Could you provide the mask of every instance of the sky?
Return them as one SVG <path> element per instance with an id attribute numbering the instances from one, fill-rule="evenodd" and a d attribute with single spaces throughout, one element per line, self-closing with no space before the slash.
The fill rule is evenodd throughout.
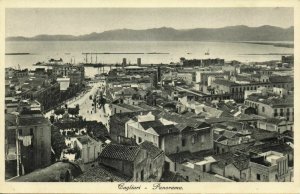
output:
<path id="1" fill-rule="evenodd" d="M 171 27 L 177 29 L 206 28 L 215 28 L 238 25 L 246 25 L 252 27 L 266 25 L 270 25 L 287 28 L 294 25 L 293 8 L 25 8 L 7 8 L 5 11 L 5 25 L 6 37 L 13 36 L 22 36 L 31 37 L 40 34 L 57 34 L 80 35 L 110 30 L 127 28 L 128 29 L 143 29 L 165 27 Z"/>

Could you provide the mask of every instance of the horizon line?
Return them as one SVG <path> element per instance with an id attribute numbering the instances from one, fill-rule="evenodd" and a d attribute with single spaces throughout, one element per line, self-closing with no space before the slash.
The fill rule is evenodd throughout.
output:
<path id="1" fill-rule="evenodd" d="M 38 34 L 31 36 L 15 35 L 17 36 L 5 36 L 5 39 L 10 38 L 22 37 L 25 38 L 33 38 L 37 36 L 45 35 L 52 36 L 72 36 L 76 37 L 90 34 L 97 33 L 102 33 L 111 31 L 124 30 L 131 30 L 140 31 L 145 30 L 158 29 L 167 28 L 177 30 L 183 30 L 202 29 L 218 29 L 232 27 L 243 26 L 251 28 L 257 28 L 265 26 L 275 27 L 284 29 L 288 29 L 294 27 L 294 25 L 292 25 L 288 27 L 284 27 L 269 25 L 268 24 L 257 26 L 251 26 L 245 25 L 239 24 L 241 25 L 237 25 L 218 27 L 208 27 L 210 28 L 204 27 L 187 28 L 183 28 L 177 29 L 178 28 L 164 26 L 151 28 L 136 29 L 124 28 L 120 28 L 108 30 L 105 30 L 101 32 L 96 32 L 94 31 L 89 33 L 77 35 L 67 34 Z"/>

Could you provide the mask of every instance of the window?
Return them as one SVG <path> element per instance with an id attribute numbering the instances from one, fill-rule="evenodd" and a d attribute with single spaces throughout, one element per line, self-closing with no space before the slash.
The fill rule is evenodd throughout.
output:
<path id="1" fill-rule="evenodd" d="M 192 144 L 195 144 L 195 135 L 193 135 L 192 138 Z"/>
<path id="2" fill-rule="evenodd" d="M 18 131 L 20 136 L 22 136 L 22 129 L 19 129 Z"/>
<path id="3" fill-rule="evenodd" d="M 203 165 L 203 172 L 206 172 L 206 165 Z"/>
<path id="4" fill-rule="evenodd" d="M 257 180 L 261 180 L 261 175 L 259 174 L 256 175 L 257 179 Z"/>
<path id="5" fill-rule="evenodd" d="M 142 138 L 140 136 L 138 139 L 138 143 L 141 143 L 142 142 Z"/>
<path id="6" fill-rule="evenodd" d="M 204 143 L 205 137 L 204 139 L 204 135 L 202 135 L 201 138 L 201 143 Z"/>
<path id="7" fill-rule="evenodd" d="M 33 128 L 30 128 L 30 135 L 33 135 Z"/>
<path id="8" fill-rule="evenodd" d="M 265 107 L 262 107 L 262 112 L 265 112 Z"/>
<path id="9" fill-rule="evenodd" d="M 182 146 L 184 147 L 186 144 L 186 140 L 184 139 L 182 139 Z"/>
<path id="10" fill-rule="evenodd" d="M 277 117 L 278 115 L 277 109 L 273 110 L 276 111 L 274 113 L 274 117 Z"/>
<path id="11" fill-rule="evenodd" d="M 144 181 L 144 170 L 142 170 L 141 173 L 141 181 Z"/>

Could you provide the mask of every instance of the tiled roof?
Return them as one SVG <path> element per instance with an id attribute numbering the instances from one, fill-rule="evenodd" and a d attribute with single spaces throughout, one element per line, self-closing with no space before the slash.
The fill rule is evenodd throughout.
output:
<path id="1" fill-rule="evenodd" d="M 187 124 L 185 125 L 193 127 L 197 127 L 202 124 L 203 124 L 203 120 L 194 118 L 190 118 L 180 115 L 176 113 L 162 112 L 159 115 L 158 113 L 158 117 L 175 122 L 179 124 Z"/>
<path id="2" fill-rule="evenodd" d="M 124 123 L 124 124 L 130 119 L 134 118 L 136 116 L 140 115 L 142 112 L 144 115 L 149 113 L 150 112 L 155 115 L 156 114 L 158 114 L 162 111 L 157 110 L 153 110 L 151 111 L 143 111 L 131 112 L 117 113 L 113 115 L 112 114 L 111 120 L 112 118 L 114 119 L 118 122 Z"/>
<path id="3" fill-rule="evenodd" d="M 129 177 L 111 168 L 101 165 L 94 167 L 89 169 L 86 171 L 81 175 L 74 179 L 74 182 L 126 182 L 130 181 L 131 177 Z"/>
<path id="4" fill-rule="evenodd" d="M 153 120 L 155 121 L 151 121 L 139 122 L 140 125 L 146 130 L 152 127 L 153 128 L 159 126 L 165 126 L 158 120 Z"/>
<path id="5" fill-rule="evenodd" d="M 211 118 L 205 119 L 206 122 L 210 124 L 218 123 L 222 123 L 228 121 L 228 120 L 232 120 L 232 118 L 230 117 L 223 117 L 219 118 Z"/>
<path id="6" fill-rule="evenodd" d="M 285 154 L 294 152 L 293 151 L 293 148 L 292 148 L 288 145 L 286 143 L 282 143 L 274 141 L 275 142 L 269 142 L 262 144 L 250 147 L 248 150 L 249 152 L 253 152 L 258 154 L 263 153 L 269 151 L 274 151 Z"/>
<path id="7" fill-rule="evenodd" d="M 100 155 L 100 158 L 107 158 L 121 160 L 130 161 L 134 161 L 141 148 L 138 146 L 131 146 L 116 144 L 108 144 L 104 149 Z"/>
<path id="8" fill-rule="evenodd" d="M 233 164 L 237 169 L 242 170 L 246 169 L 249 167 L 249 163 L 250 159 L 247 155 L 243 154 L 240 154 L 228 152 L 229 153 L 226 153 L 215 155 L 211 156 L 218 161 L 218 162 L 215 164 L 221 168 L 226 168 L 224 167 L 230 164 Z"/>
<path id="9" fill-rule="evenodd" d="M 47 124 L 51 125 L 50 124 L 49 120 L 42 116 L 38 117 L 20 117 L 19 120 L 19 124 L 20 126 L 24 126 L 35 125 Z"/>
<path id="10" fill-rule="evenodd" d="M 144 141 L 141 145 L 140 143 L 141 148 L 145 149 L 145 151 L 146 149 L 152 159 L 154 159 L 162 153 L 164 152 L 161 150 L 152 143 L 148 141 Z"/>
<path id="11" fill-rule="evenodd" d="M 250 136 L 259 141 L 263 141 L 272 139 L 276 139 L 278 135 L 276 132 L 272 132 L 264 130 L 253 128 L 249 129 L 248 129 L 250 133 L 251 131 L 252 135 Z"/>
<path id="12" fill-rule="evenodd" d="M 282 119 L 274 118 L 268 118 L 264 120 L 266 123 L 269 123 L 277 125 L 281 123 L 282 122 L 284 121 Z"/>
<path id="13" fill-rule="evenodd" d="M 36 170 L 30 173 L 23 176 L 18 177 L 10 181 L 15 182 L 59 182 L 60 180 L 60 175 L 65 173 L 66 171 L 70 170 L 72 174 L 72 176 L 76 177 L 82 173 L 82 172 L 79 166 L 70 162 L 57 162 L 53 164 L 52 165 L 45 168 Z"/>
<path id="14" fill-rule="evenodd" d="M 269 97 L 267 98 L 263 96 L 259 95 L 251 94 L 253 95 L 249 95 L 247 100 L 249 100 L 265 104 L 267 104 L 274 107 L 277 106 L 275 107 L 283 106 L 281 107 L 289 106 L 293 106 L 294 104 L 294 99 L 292 95 L 290 95 L 284 98 L 278 97 Z"/>
<path id="15" fill-rule="evenodd" d="M 223 134 L 224 137 L 228 138 L 232 138 L 236 136 L 237 132 L 226 130 L 225 130 Z"/>
<path id="16" fill-rule="evenodd" d="M 291 83 L 293 82 L 293 78 L 290 76 L 271 76 L 270 78 L 269 76 L 269 81 L 272 83 L 283 83 L 281 82 L 286 83 Z"/>
<path id="17" fill-rule="evenodd" d="M 180 131 L 173 125 L 163 125 L 161 126 L 156 126 L 152 127 L 158 134 L 162 136 L 163 135 L 171 134 L 173 133 L 177 133 Z"/>
<path id="18" fill-rule="evenodd" d="M 215 84 L 227 86 L 237 86 L 241 84 L 239 84 L 228 80 L 222 79 L 217 79 L 213 81 Z"/>
<path id="19" fill-rule="evenodd" d="M 160 180 L 162 182 L 189 182 L 185 180 L 179 173 L 175 173 L 170 171 L 164 171 Z"/>

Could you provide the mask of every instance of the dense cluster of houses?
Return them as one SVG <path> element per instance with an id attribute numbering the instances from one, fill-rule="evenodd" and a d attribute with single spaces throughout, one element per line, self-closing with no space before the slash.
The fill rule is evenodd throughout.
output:
<path id="1" fill-rule="evenodd" d="M 277 61 L 273 65 L 267 64 L 244 65 L 236 61 L 226 62 L 221 59 L 201 60 L 192 60 L 182 59 L 180 65 L 174 66 L 136 66 L 122 67 L 112 70 L 102 78 L 105 82 L 105 91 L 104 96 L 109 104 L 109 110 L 105 111 L 108 121 L 107 126 L 95 121 L 85 121 L 80 116 L 70 117 L 67 111 L 60 117 L 50 122 L 42 116 L 38 107 L 39 101 L 29 103 L 27 110 L 19 115 L 6 114 L 6 129 L 12 133 L 16 126 L 24 130 L 20 136 L 26 139 L 28 135 L 39 142 L 32 147 L 47 149 L 50 153 L 44 152 L 49 158 L 38 154 L 39 150 L 31 153 L 37 164 L 51 168 L 51 152 L 59 152 L 54 160 L 74 165 L 66 165 L 60 181 L 92 182 L 97 181 L 150 181 L 155 182 L 159 181 L 216 182 L 230 182 L 235 181 L 244 182 L 293 181 L 294 154 L 293 147 L 294 115 L 293 90 L 293 64 L 279 66 Z M 39 129 L 43 126 L 43 131 L 50 131 L 60 137 L 61 141 L 56 143 L 62 144 L 62 148 L 54 148 L 49 135 L 41 135 Z M 29 114 L 35 122 L 22 122 Z M 20 108 L 20 103 L 11 98 L 7 98 L 10 104 L 16 103 Z M 283 58 L 282 64 L 291 63 L 288 59 Z M 30 176 L 32 180 L 34 174 L 30 173 L 22 177 Z M 12 144 L 17 140 L 7 139 Z M 64 73 L 64 69 L 56 71 Z M 24 170 L 30 172 L 35 169 Z M 47 161 L 41 161 L 40 157 Z"/>

